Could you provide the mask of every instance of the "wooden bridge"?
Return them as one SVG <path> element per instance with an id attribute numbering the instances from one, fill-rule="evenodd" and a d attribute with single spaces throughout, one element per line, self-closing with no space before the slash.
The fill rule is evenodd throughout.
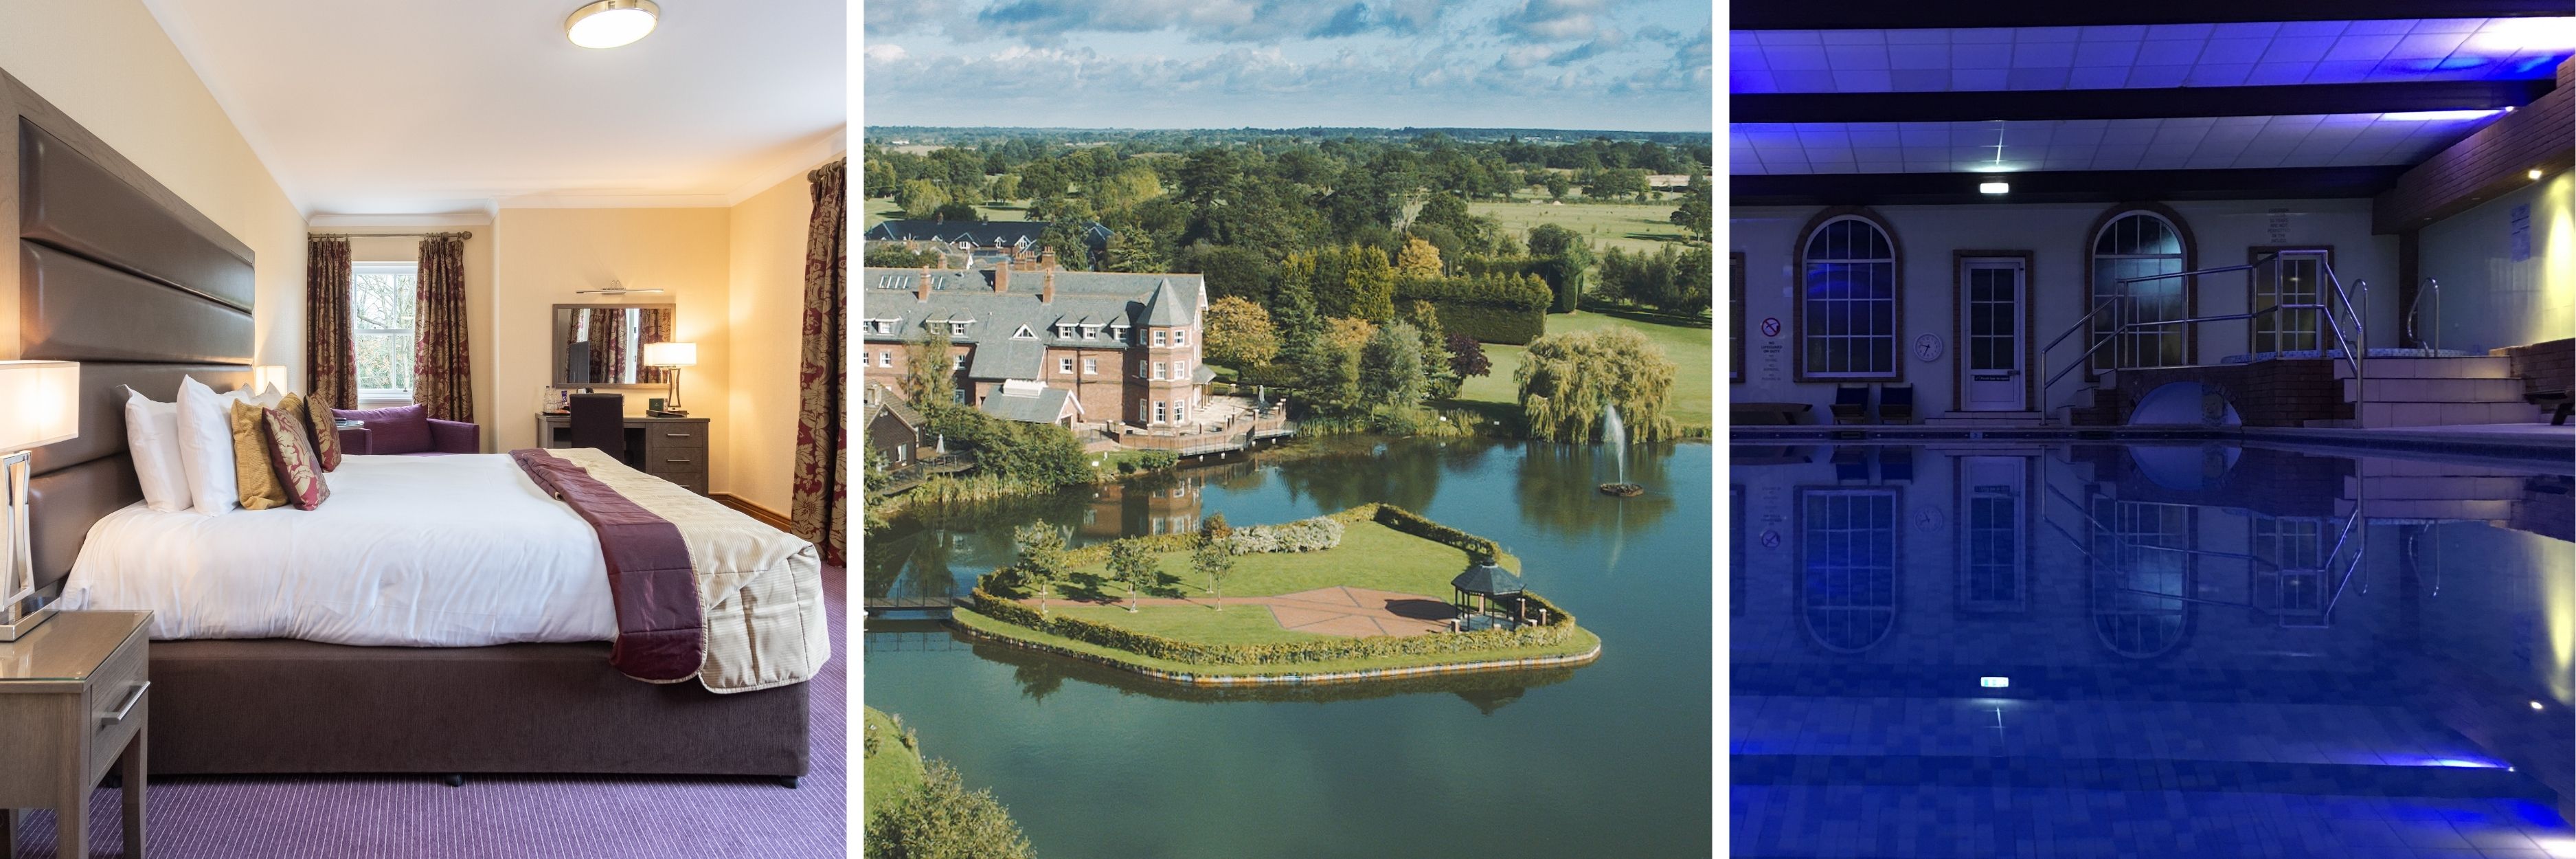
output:
<path id="1" fill-rule="evenodd" d="M 972 597 L 965 595 L 939 595 L 935 596 L 909 596 L 889 597 L 869 596 L 864 599 L 864 610 L 870 613 L 891 610 L 919 610 L 942 611 L 972 604 Z"/>

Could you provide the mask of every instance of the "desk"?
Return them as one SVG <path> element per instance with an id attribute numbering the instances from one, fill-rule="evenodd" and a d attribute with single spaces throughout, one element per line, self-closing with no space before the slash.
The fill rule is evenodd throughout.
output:
<path id="1" fill-rule="evenodd" d="M 630 466 L 687 488 L 701 495 L 708 494 L 709 418 L 629 416 L 624 419 L 626 439 L 625 462 Z M 540 413 L 536 416 L 538 446 L 542 448 L 570 447 L 570 415 Z"/>

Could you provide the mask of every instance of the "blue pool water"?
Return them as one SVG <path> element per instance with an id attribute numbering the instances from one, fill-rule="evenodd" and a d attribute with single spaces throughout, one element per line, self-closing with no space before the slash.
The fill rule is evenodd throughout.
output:
<path id="1" fill-rule="evenodd" d="M 2518 465 L 2335 456 L 2236 446 L 1961 445 L 1939 448 L 1895 445 L 1735 446 L 1731 476 L 1731 848 L 1736 857 L 2530 857 L 2575 856 L 2576 734 L 2576 548 L 2567 463 Z"/>

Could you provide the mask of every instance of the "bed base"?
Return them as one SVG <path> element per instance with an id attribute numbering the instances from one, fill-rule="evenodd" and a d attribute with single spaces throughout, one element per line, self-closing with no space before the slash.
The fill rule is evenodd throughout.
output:
<path id="1" fill-rule="evenodd" d="M 152 775 L 421 773 L 444 775 L 460 785 L 464 774 L 593 774 L 760 776 L 791 786 L 809 768 L 809 684 L 718 696 L 693 681 L 655 685 L 627 678 L 607 665 L 608 643 L 507 645 L 465 648 L 356 647 L 284 639 L 156 641 L 149 644 L 153 705 L 150 768 Z"/>

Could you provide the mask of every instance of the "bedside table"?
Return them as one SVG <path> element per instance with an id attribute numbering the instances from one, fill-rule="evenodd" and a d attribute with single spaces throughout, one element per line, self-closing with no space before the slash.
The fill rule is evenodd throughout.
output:
<path id="1" fill-rule="evenodd" d="M 120 768 L 123 784 L 124 855 L 130 859 L 143 857 L 148 701 L 146 611 L 64 611 L 14 642 L 0 643 L 0 810 L 0 857 L 13 856 L 21 808 L 51 808 L 57 810 L 58 857 L 87 857 L 87 800 L 112 763 Z"/>

